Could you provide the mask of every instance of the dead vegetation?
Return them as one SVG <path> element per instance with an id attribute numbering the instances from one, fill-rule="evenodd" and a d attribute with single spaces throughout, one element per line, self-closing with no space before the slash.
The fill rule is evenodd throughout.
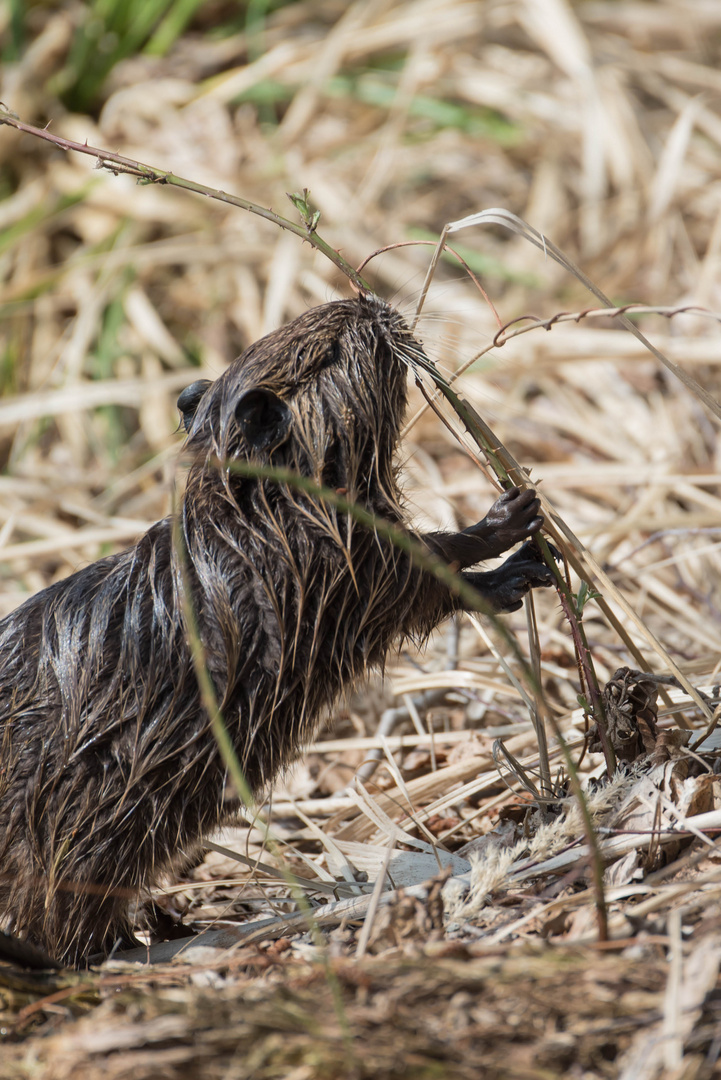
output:
<path id="1" fill-rule="evenodd" d="M 112 961 L 91 975 L 38 974 L 0 966 L 1 1077 L 335 1077 L 339 1076 L 706 1077 L 718 1067 L 721 866 L 714 838 L 721 827 L 717 732 L 700 741 L 715 715 L 721 635 L 719 422 L 614 319 L 593 316 L 529 330 L 489 349 L 499 325 L 474 284 L 449 257 L 434 280 L 418 333 L 446 374 L 476 358 L 461 378 L 462 390 L 592 556 L 603 601 L 589 600 L 582 619 L 623 771 L 610 784 L 583 706 L 572 635 L 554 597 L 536 597 L 538 663 L 547 707 L 579 767 L 602 864 L 609 942 L 598 942 L 598 892 L 581 814 L 554 731 L 548 730 L 550 772 L 543 775 L 535 715 L 513 654 L 477 620 L 444 629 L 421 656 L 402 653 L 385 677 L 339 708 L 332 729 L 275 791 L 260 820 L 217 838 L 202 864 L 155 899 L 205 936 L 153 946 L 154 968 Z M 721 311 L 721 13 L 715 1 L 563 4 L 562 0 L 432 0 L 226 4 L 161 4 L 163 16 L 132 41 L 113 6 L 54 3 L 2 9 L 5 55 L 0 100 L 25 120 L 293 214 L 284 193 L 310 188 L 322 235 L 354 265 L 391 242 L 436 238 L 443 225 L 489 206 L 505 206 L 548 235 L 619 304 L 667 305 L 668 316 L 634 316 L 657 347 L 721 400 L 719 319 L 675 311 L 690 304 Z M 83 563 L 133 541 L 170 507 L 179 443 L 175 397 L 189 382 L 217 374 L 249 342 L 307 307 L 348 291 L 342 275 L 306 245 L 238 209 L 103 171 L 5 127 L 0 132 L 0 271 L 3 283 L 0 370 L 0 614 Z M 506 322 L 530 314 L 542 319 L 597 306 L 578 282 L 515 235 L 486 227 L 452 237 Z M 406 433 L 405 489 L 419 525 L 463 525 L 482 516 L 493 498 L 493 485 L 433 414 L 426 410 Z M 431 249 L 411 245 L 385 252 L 364 271 L 380 293 L 412 314 Z M 705 695 L 698 706 L 679 685 L 634 674 L 644 667 L 664 677 L 673 671 Z M 300 884 L 291 892 L 268 845 L 269 834 Z M 526 614 L 506 619 L 529 655 Z"/>

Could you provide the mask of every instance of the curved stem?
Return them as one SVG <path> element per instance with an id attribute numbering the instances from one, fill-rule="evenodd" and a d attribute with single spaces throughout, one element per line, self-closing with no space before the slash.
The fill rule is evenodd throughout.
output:
<path id="1" fill-rule="evenodd" d="M 96 158 L 101 168 L 105 168 L 117 175 L 122 173 L 134 176 L 141 182 L 174 186 L 240 208 L 263 218 L 305 240 L 328 258 L 362 294 L 374 291 L 352 266 L 330 245 L 319 236 L 315 228 L 315 220 L 307 219 L 300 223 L 291 221 L 272 210 L 248 200 L 176 175 L 113 152 L 57 136 L 45 128 L 41 129 L 23 122 L 16 116 L 5 109 L 0 108 L 0 125 L 6 125 L 49 142 L 63 150 L 76 152 Z"/>

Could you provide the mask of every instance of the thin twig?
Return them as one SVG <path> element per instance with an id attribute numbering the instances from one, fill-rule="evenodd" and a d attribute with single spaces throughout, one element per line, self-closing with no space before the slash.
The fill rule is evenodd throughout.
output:
<path id="1" fill-rule="evenodd" d="M 46 141 L 66 151 L 72 151 L 96 158 L 99 166 L 117 175 L 121 173 L 136 177 L 141 182 L 155 184 L 165 184 L 198 194 L 242 209 L 261 217 L 305 240 L 328 258 L 351 282 L 362 293 L 371 293 L 372 289 L 349 263 L 330 245 L 319 236 L 316 230 L 317 216 L 305 217 L 302 223 L 294 222 L 278 214 L 274 211 L 242 198 L 188 179 L 113 152 L 57 136 L 45 128 L 39 128 L 25 123 L 9 111 L 0 109 L 0 125 L 6 125 Z"/>

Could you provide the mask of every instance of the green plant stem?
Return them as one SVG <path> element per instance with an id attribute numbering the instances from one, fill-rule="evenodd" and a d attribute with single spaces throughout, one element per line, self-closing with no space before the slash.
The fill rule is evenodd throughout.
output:
<path id="1" fill-rule="evenodd" d="M 469 607 L 489 617 L 522 666 L 526 677 L 533 687 L 537 690 L 535 677 L 525 659 L 515 638 L 505 626 L 483 596 L 458 573 L 442 560 L 430 553 L 421 542 L 403 529 L 375 515 L 360 505 L 340 495 L 336 491 L 283 467 L 236 461 L 223 463 L 217 460 L 217 468 L 226 468 L 235 474 L 256 479 L 267 479 L 293 488 L 332 506 L 410 555 L 415 564 L 441 581 Z"/>
<path id="2" fill-rule="evenodd" d="M 555 717 L 549 712 L 549 720 L 562 752 L 568 773 L 570 786 L 578 802 L 581 811 L 587 843 L 589 847 L 591 864 L 599 940 L 603 942 L 608 941 L 608 919 L 604 885 L 604 863 L 591 815 L 572 755 Z"/>
<path id="3" fill-rule="evenodd" d="M 517 642 L 496 616 L 486 611 L 488 606 L 480 595 L 457 573 L 440 560 L 428 553 L 421 543 L 399 528 L 377 517 L 365 509 L 310 479 L 283 468 L 236 461 L 227 463 L 225 467 L 234 473 L 256 479 L 268 479 L 294 488 L 331 505 L 408 553 L 419 566 L 436 576 L 461 597 L 488 613 L 520 661 L 526 678 L 534 689 L 539 700 L 543 703 L 542 692 L 535 674 L 521 653 Z M 596 902 L 599 939 L 605 941 L 608 935 L 607 917 L 603 884 L 603 861 L 589 810 L 572 757 L 557 722 L 547 707 L 543 709 L 558 740 L 568 769 L 570 783 L 581 808 L 586 838 L 591 854 Z M 543 542 L 554 571 L 560 575 L 547 545 Z"/>
<path id="4" fill-rule="evenodd" d="M 199 633 L 188 572 L 188 551 L 179 516 L 176 512 L 173 523 L 173 542 L 179 558 L 183 588 L 183 609 L 193 662 L 203 705 L 210 719 L 211 730 L 219 749 L 223 761 L 244 804 L 252 811 L 255 801 L 239 760 L 231 737 L 222 715 L 207 664 L 205 650 Z M 333 999 L 336 1014 L 349 1055 L 355 1057 L 350 1029 L 337 976 L 331 966 L 322 932 L 314 917 L 308 898 L 293 873 L 289 870 L 284 856 L 267 830 L 264 840 L 271 852 L 278 860 L 281 872 L 292 896 L 305 915 L 314 943 L 318 949 Z"/>
<path id="5" fill-rule="evenodd" d="M 213 188 L 109 151 L 69 140 L 23 122 L 13 114 L 0 108 L 0 125 L 6 125 L 49 142 L 63 150 L 76 152 L 97 158 L 100 166 L 116 174 L 122 173 L 135 176 L 140 182 L 169 185 L 225 203 L 247 211 L 265 219 L 305 240 L 330 260 L 351 282 L 363 294 L 372 292 L 370 286 L 334 248 L 321 238 L 311 224 L 294 222 L 278 214 L 274 211 L 237 196 Z"/>
<path id="6" fill-rule="evenodd" d="M 224 763 L 233 781 L 239 796 L 247 808 L 252 810 L 255 800 L 239 761 L 231 738 L 220 711 L 214 687 L 207 665 L 205 650 L 200 637 L 192 595 L 188 566 L 189 556 L 181 523 L 180 516 L 176 513 L 173 519 L 173 544 L 178 555 L 183 591 L 183 609 L 191 652 L 202 703 L 210 720 L 211 728 Z"/>

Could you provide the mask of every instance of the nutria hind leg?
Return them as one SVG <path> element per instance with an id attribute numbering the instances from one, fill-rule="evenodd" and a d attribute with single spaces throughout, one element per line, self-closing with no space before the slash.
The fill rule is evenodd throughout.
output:
<path id="1" fill-rule="evenodd" d="M 0 929 L 0 960 L 28 969 L 41 971 L 56 970 L 61 969 L 61 965 L 44 951 L 30 942 L 16 937 Z"/>
<path id="2" fill-rule="evenodd" d="M 152 944 L 192 937 L 197 933 L 190 927 L 184 924 L 181 918 L 175 917 L 154 901 L 150 901 L 142 906 L 142 918 L 140 922 L 143 930 L 147 930 Z"/>
<path id="3" fill-rule="evenodd" d="M 128 929 L 117 934 L 107 948 L 84 957 L 82 961 L 75 966 L 84 966 L 88 967 L 99 966 L 106 961 L 119 957 L 124 952 L 137 949 L 144 949 L 148 947 L 146 943 L 141 941 Z"/>
<path id="4" fill-rule="evenodd" d="M 147 903 L 139 902 L 130 906 L 125 902 L 113 905 L 112 919 L 108 922 L 108 911 L 97 912 L 97 929 L 102 932 L 88 935 L 90 947 L 85 949 L 80 956 L 79 965 L 95 966 L 119 956 L 126 951 L 149 948 L 148 942 L 139 939 L 134 932 L 135 927 L 148 935 L 150 944 L 185 936 L 193 936 L 193 931 L 177 923 L 157 904 L 148 899 Z M 132 917 L 130 911 L 136 913 Z"/>
<path id="5" fill-rule="evenodd" d="M 128 914 L 128 902 L 126 898 L 81 896 L 55 891 L 45 898 L 47 906 L 36 918 L 25 920 L 15 928 L 17 933 L 42 949 L 64 966 L 79 968 L 100 962 L 121 948 L 144 947 L 134 937 Z"/>
<path id="6" fill-rule="evenodd" d="M 138 921 L 140 928 L 149 935 L 149 942 L 139 940 L 128 926 L 119 931 L 111 941 L 112 934 L 106 938 L 107 948 L 88 956 L 86 961 L 89 966 L 96 966 L 107 960 L 122 958 L 121 954 L 127 951 L 138 949 L 146 949 L 158 943 L 188 938 L 196 936 L 196 932 L 176 919 L 153 901 L 142 905 L 142 914 Z"/>

